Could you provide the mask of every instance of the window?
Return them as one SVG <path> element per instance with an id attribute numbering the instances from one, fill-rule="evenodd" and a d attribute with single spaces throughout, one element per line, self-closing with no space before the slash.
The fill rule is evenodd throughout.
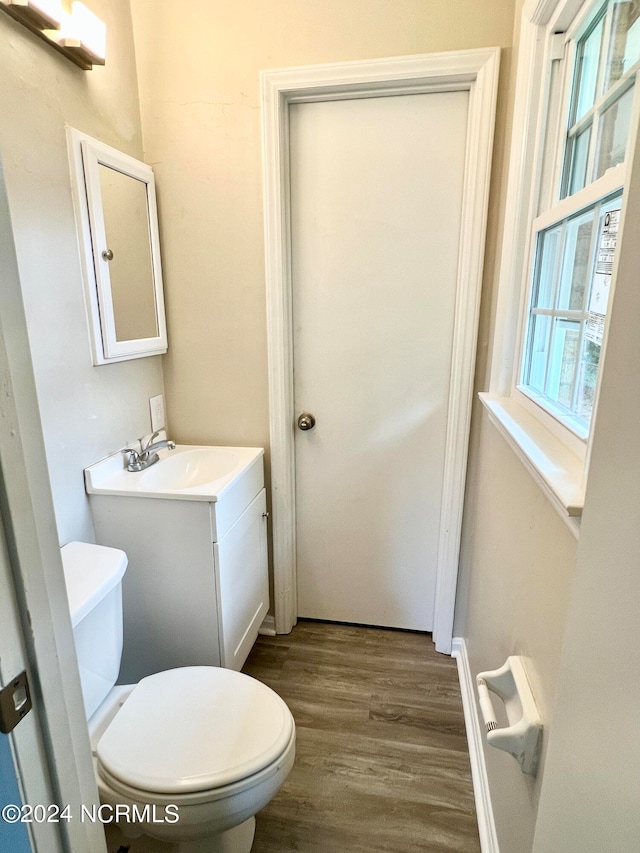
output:
<path id="1" fill-rule="evenodd" d="M 557 204 L 534 221 L 532 239 L 533 255 L 528 320 L 522 346 L 520 390 L 577 435 L 586 440 L 592 416 L 621 206 L 624 171 L 615 169 L 625 162 L 640 51 L 640 2 L 611 0 L 594 7 L 575 35 L 568 33 L 564 50 L 567 128 L 562 137 L 559 160 L 562 164 L 556 194 Z"/>
<path id="2" fill-rule="evenodd" d="M 630 135 L 636 120 L 636 80 L 640 63 L 640 0 L 552 0 L 544 4 L 524 3 L 504 243 L 501 261 L 496 340 L 489 393 L 480 394 L 491 418 L 543 488 L 562 517 L 580 516 L 583 501 L 590 434 L 597 404 L 598 379 L 608 310 L 612 299 L 615 252 L 623 219 L 623 201 Z"/>
<path id="3" fill-rule="evenodd" d="M 539 402 L 581 436 L 587 436 L 593 408 L 600 354 L 621 205 L 621 193 L 611 196 L 537 234 L 536 267 L 524 353 L 523 386 L 535 400 Z"/>

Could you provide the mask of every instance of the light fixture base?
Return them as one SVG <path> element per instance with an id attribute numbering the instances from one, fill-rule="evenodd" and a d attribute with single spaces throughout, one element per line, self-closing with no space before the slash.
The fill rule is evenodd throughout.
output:
<path id="1" fill-rule="evenodd" d="M 82 70 L 90 70 L 96 65 L 105 66 L 105 57 L 95 55 L 77 38 L 66 37 L 59 28 L 61 23 L 48 16 L 29 0 L 23 2 L 0 0 L 0 9 L 19 23 L 23 25 L 55 50 L 63 55 Z"/>
<path id="2" fill-rule="evenodd" d="M 30 28 L 36 27 L 38 30 L 51 29 L 58 29 L 60 25 L 60 19 L 48 14 L 46 10 L 36 3 L 31 2 L 31 0 L 6 0 L 2 5 L 6 7 L 6 11 L 13 17 Z"/>

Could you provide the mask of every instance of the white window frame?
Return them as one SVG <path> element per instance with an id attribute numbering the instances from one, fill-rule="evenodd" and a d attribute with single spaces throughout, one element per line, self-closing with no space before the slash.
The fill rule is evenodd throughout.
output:
<path id="1" fill-rule="evenodd" d="M 564 211 L 574 212 L 577 195 L 558 201 L 563 164 L 564 139 L 567 126 L 569 71 L 574 65 L 575 37 L 598 4 L 590 0 L 525 0 L 522 16 L 505 223 L 488 392 L 479 394 L 491 420 L 520 458 L 559 514 L 577 537 L 583 504 L 593 428 L 596 417 L 601 373 L 599 368 L 589 437 L 570 427 L 536 401 L 536 395 L 520 385 L 530 306 L 535 246 L 534 222 L 537 231 L 562 219 Z M 611 193 L 624 184 L 629 168 L 628 160 L 579 192 L 582 207 Z M 551 99 L 551 79 L 554 60 L 564 62 L 559 98 Z M 636 85 L 627 152 L 634 151 L 640 85 Z M 543 185 L 542 166 L 545 153 L 554 157 L 553 177 Z M 539 215 L 539 200 L 545 192 L 549 210 Z M 547 127 L 553 121 L 556 128 L 548 128 L 557 138 L 552 149 L 547 138 Z M 609 309 L 613 298 L 616 269 L 614 265 Z M 605 354 L 608 322 L 607 317 L 601 362 Z M 624 206 L 618 241 L 623 238 Z M 573 37 L 569 50 L 565 50 L 565 43 Z"/>

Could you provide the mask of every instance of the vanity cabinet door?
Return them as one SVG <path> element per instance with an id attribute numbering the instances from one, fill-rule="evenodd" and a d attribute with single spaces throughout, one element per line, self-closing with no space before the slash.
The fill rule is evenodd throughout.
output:
<path id="1" fill-rule="evenodd" d="M 268 610 L 269 604 L 269 595 L 267 551 L 266 492 L 263 488 L 251 503 L 219 542 L 214 544 L 214 548 L 218 578 L 218 612 L 222 666 L 239 671 L 257 637 L 259 628 Z"/>

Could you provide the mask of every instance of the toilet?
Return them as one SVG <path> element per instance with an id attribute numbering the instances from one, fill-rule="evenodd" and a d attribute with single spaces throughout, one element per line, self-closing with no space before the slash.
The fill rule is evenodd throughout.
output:
<path id="1" fill-rule="evenodd" d="M 127 566 L 127 555 L 118 549 L 71 541 L 61 551 L 97 783 L 101 801 L 111 812 L 127 837 L 146 835 L 174 845 L 178 853 L 250 853 L 253 841 L 256 813 L 270 801 L 292 768 L 295 752 L 295 724 L 286 703 L 266 685 L 241 673 L 217 667 L 195 666 L 169 670 L 148 676 L 135 685 L 116 686 L 122 650 L 122 579 Z"/>

